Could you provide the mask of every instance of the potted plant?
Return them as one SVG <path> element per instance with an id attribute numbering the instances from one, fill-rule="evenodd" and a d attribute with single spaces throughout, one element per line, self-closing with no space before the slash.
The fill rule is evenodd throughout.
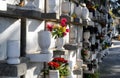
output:
<path id="1" fill-rule="evenodd" d="M 69 70 L 69 66 L 68 61 L 63 58 L 59 57 L 57 57 L 52 60 L 53 61 L 48 62 L 48 66 L 49 70 L 58 70 L 59 72 L 59 77 L 61 78 L 69 75 L 70 71 Z M 49 75 L 50 75 L 50 74 L 49 73 Z M 52 76 L 52 78 L 53 78 L 53 77 Z"/>
<path id="2" fill-rule="evenodd" d="M 58 70 L 60 66 L 60 64 L 56 62 L 52 61 L 48 63 L 49 69 L 49 78 L 59 78 L 59 70 Z"/>
<path id="3" fill-rule="evenodd" d="M 61 18 L 60 23 L 61 24 L 49 24 L 51 23 L 47 24 L 47 30 L 48 30 L 52 33 L 52 37 L 56 39 L 56 44 L 57 50 L 62 50 L 63 48 L 64 42 L 63 37 L 66 36 L 69 31 L 69 29 L 67 27 L 67 19 L 65 18 Z"/>

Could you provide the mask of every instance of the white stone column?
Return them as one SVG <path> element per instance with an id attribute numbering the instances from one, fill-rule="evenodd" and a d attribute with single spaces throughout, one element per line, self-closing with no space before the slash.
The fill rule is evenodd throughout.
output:
<path id="1" fill-rule="evenodd" d="M 19 60 L 20 54 L 20 41 L 18 40 L 8 40 L 7 45 L 7 57 L 8 55 L 7 63 L 10 64 L 19 64 L 20 62 L 20 58 Z"/>

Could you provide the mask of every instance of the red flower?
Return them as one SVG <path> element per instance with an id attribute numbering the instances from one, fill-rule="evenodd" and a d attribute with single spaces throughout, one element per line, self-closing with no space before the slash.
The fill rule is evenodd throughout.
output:
<path id="1" fill-rule="evenodd" d="M 52 31 L 53 27 L 53 25 L 48 23 L 47 25 L 47 29 L 50 31 Z"/>
<path id="2" fill-rule="evenodd" d="M 55 62 L 54 63 L 54 67 L 57 68 L 60 66 L 59 63 Z"/>
<path id="3" fill-rule="evenodd" d="M 67 35 L 67 33 L 65 32 L 63 32 L 63 36 Z"/>
<path id="4" fill-rule="evenodd" d="M 63 67 L 67 66 L 68 65 L 68 61 L 63 58 L 59 57 L 54 58 L 50 63 L 49 61 L 48 65 L 49 69 L 55 70 L 60 68 Z"/>
<path id="5" fill-rule="evenodd" d="M 66 24 L 67 20 L 66 18 L 65 18 L 61 18 L 61 22 L 65 22 Z"/>
<path id="6" fill-rule="evenodd" d="M 64 58 L 60 58 L 59 61 L 62 62 L 64 61 Z"/>
<path id="7" fill-rule="evenodd" d="M 53 62 L 49 62 L 48 64 L 49 66 L 53 66 Z"/>
<path id="8" fill-rule="evenodd" d="M 66 18 L 62 18 L 60 22 L 62 24 L 60 25 L 64 27 L 65 26 L 66 26 L 67 19 Z"/>
<path id="9" fill-rule="evenodd" d="M 67 29 L 66 28 L 66 32 L 69 32 L 71 30 Z"/>
<path id="10" fill-rule="evenodd" d="M 57 57 L 53 59 L 53 61 L 58 62 L 64 62 L 65 60 L 66 59 L 59 57 Z"/>
<path id="11" fill-rule="evenodd" d="M 66 26 L 66 23 L 65 22 L 61 22 L 61 26 L 64 26 L 62 27 Z"/>
<path id="12" fill-rule="evenodd" d="M 55 62 L 49 62 L 48 65 L 49 66 L 54 69 L 54 68 L 58 68 L 60 66 L 59 63 Z"/>
<path id="13" fill-rule="evenodd" d="M 65 60 L 64 59 L 63 63 L 67 63 L 69 61 Z"/>

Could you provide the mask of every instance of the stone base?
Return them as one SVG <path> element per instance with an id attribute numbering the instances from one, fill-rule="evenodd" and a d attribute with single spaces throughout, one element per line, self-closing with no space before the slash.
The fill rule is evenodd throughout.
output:
<path id="1" fill-rule="evenodd" d="M 26 63 L 22 63 L 17 65 L 10 65 L 5 63 L 1 63 L 0 66 L 0 76 L 11 77 L 17 77 L 21 76 L 25 74 L 27 70 L 27 64 Z"/>
<path id="2" fill-rule="evenodd" d="M 8 77 L 12 78 L 16 78 L 17 76 L 17 78 L 25 74 L 27 70 L 27 63 L 29 62 L 29 58 L 24 57 L 20 57 L 20 62 L 22 63 L 18 64 L 8 64 L 7 65 L 6 60 L 2 61 L 0 61 L 0 78 L 8 78 Z"/>
<path id="3" fill-rule="evenodd" d="M 82 68 L 80 69 L 73 70 L 73 74 L 78 75 L 82 75 Z"/>
<path id="4" fill-rule="evenodd" d="M 40 53 L 42 54 L 38 53 L 34 53 L 36 54 L 29 54 L 25 55 L 29 58 L 30 58 L 30 62 L 48 62 L 52 60 L 53 54 L 52 53 L 44 54 Z"/>

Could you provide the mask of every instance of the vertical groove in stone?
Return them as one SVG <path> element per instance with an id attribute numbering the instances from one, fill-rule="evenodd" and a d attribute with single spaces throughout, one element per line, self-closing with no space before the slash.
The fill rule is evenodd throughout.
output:
<path id="1" fill-rule="evenodd" d="M 20 51 L 21 49 L 20 53 L 21 51 L 21 56 L 25 56 L 26 54 L 26 18 L 21 18 L 21 32 L 20 36 L 21 34 L 20 39 L 21 37 L 20 42 L 21 42 L 20 45 Z"/>

